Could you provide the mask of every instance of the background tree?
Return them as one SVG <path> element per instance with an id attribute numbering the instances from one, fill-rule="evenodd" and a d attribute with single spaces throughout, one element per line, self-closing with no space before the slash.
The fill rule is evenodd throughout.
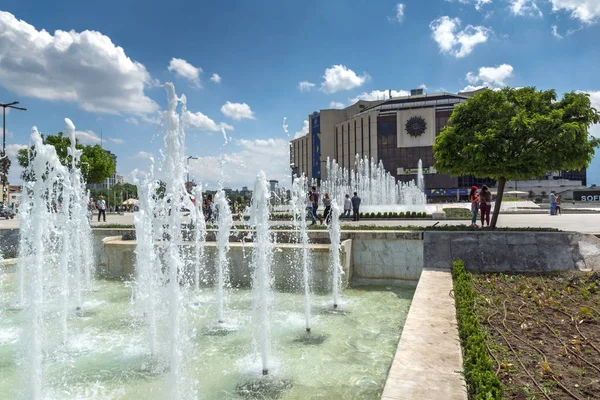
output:
<path id="1" fill-rule="evenodd" d="M 81 168 L 83 175 L 87 183 L 102 183 L 106 178 L 110 177 L 114 174 L 116 166 L 114 161 L 110 155 L 98 145 L 93 146 L 80 144 L 76 138 L 76 148 L 83 151 L 78 167 Z M 64 136 L 60 131 L 57 135 L 48 135 L 42 137 L 44 144 L 48 144 L 54 146 L 61 164 L 70 167 L 71 163 L 71 157 L 68 151 L 71 145 L 71 141 L 69 137 Z M 24 181 L 33 178 L 26 175 L 26 170 L 29 164 L 29 158 L 28 151 L 35 152 L 33 145 L 31 148 L 19 150 L 17 157 L 19 164 L 24 169 L 23 176 Z"/>
<path id="2" fill-rule="evenodd" d="M 590 135 L 588 131 L 591 125 L 599 122 L 600 114 L 591 105 L 588 94 L 568 92 L 558 102 L 555 90 L 537 91 L 533 86 L 519 89 L 506 88 L 499 91 L 486 90 L 454 109 L 449 123 L 436 139 L 434 147 L 435 169 L 455 176 L 470 175 L 481 178 L 492 178 L 498 182 L 496 202 L 490 227 L 495 227 L 501 204 L 506 180 L 524 180 L 542 177 L 547 171 L 578 170 L 587 166 L 591 161 L 599 141 Z"/>

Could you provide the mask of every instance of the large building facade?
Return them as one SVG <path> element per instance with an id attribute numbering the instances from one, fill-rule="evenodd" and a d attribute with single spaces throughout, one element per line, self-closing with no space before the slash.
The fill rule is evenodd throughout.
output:
<path id="1" fill-rule="evenodd" d="M 425 178 L 426 193 L 429 197 L 438 198 L 466 196 L 470 186 L 486 184 L 491 187 L 496 183 L 489 179 L 481 179 L 470 176 L 454 177 L 436 172 L 434 165 L 433 145 L 437 136 L 447 124 L 454 108 L 458 105 L 464 103 L 478 92 L 423 94 L 422 90 L 413 90 L 411 96 L 392 98 L 381 101 L 360 101 L 342 110 L 322 110 L 309 115 L 309 134 L 293 140 L 290 144 L 290 164 L 294 175 L 303 174 L 318 181 L 327 179 L 325 165 L 327 158 L 335 159 L 339 165 L 350 170 L 354 168 L 356 157 L 374 159 L 377 163 L 381 160 L 386 171 L 390 172 L 397 180 L 404 181 L 416 180 L 418 161 L 422 160 Z M 558 172 L 561 178 L 582 180 L 581 184 L 585 185 L 585 170 L 574 172 Z M 551 175 L 546 179 L 553 179 Z"/>

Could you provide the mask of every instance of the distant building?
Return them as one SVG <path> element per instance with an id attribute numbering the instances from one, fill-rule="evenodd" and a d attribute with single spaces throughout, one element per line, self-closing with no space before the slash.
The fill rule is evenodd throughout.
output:
<path id="1" fill-rule="evenodd" d="M 276 180 L 269 180 L 270 190 L 272 193 L 275 192 L 278 186 L 278 181 Z"/>
<path id="2" fill-rule="evenodd" d="M 329 109 L 317 111 L 308 116 L 309 124 L 309 134 L 290 141 L 290 165 L 293 177 L 304 174 L 310 179 L 314 179 L 319 183 L 327 179 L 325 164 L 328 158 L 337 161 L 338 165 L 349 170 L 355 169 L 356 162 L 365 157 L 376 162 L 381 161 L 385 169 L 398 181 L 416 181 L 418 161 L 422 160 L 423 171 L 425 179 L 425 191 L 428 197 L 435 198 L 466 196 L 471 186 L 482 185 L 495 186 L 496 182 L 491 179 L 483 179 L 470 176 L 454 176 L 438 173 L 434 167 L 435 162 L 433 148 L 436 138 L 447 124 L 455 107 L 466 102 L 475 95 L 485 89 L 470 92 L 426 94 L 422 89 L 411 90 L 411 96 L 395 97 L 373 101 L 359 101 L 343 109 Z M 574 186 L 586 185 L 586 169 L 579 171 L 564 171 L 548 174 L 543 180 L 570 180 Z"/>
<path id="3" fill-rule="evenodd" d="M 14 185 L 9 185 L 8 188 L 7 205 L 14 208 L 18 208 L 20 204 L 21 200 L 22 190 L 22 186 Z"/>

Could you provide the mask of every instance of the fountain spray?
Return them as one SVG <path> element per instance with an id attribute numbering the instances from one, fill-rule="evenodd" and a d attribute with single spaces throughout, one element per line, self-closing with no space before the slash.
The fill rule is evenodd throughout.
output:
<path id="1" fill-rule="evenodd" d="M 233 223 L 232 217 L 228 202 L 224 190 L 220 189 L 216 194 L 215 198 L 215 202 L 218 212 L 218 230 L 216 239 L 218 252 L 216 293 L 217 295 L 218 323 L 224 323 L 223 315 L 225 288 L 228 282 L 228 261 L 227 254 L 230 248 L 229 241 L 229 237 L 231 233 L 231 227 Z"/>
<path id="2" fill-rule="evenodd" d="M 299 222 L 299 230 L 301 246 L 301 261 L 303 274 L 304 298 L 305 326 L 306 332 L 310 333 L 311 329 L 310 285 L 310 268 L 309 245 L 309 240 L 306 216 L 306 212 L 308 200 L 307 193 L 308 189 L 306 181 L 306 177 L 304 175 L 295 179 L 293 185 L 293 196 L 292 201 L 293 205 L 294 215 L 298 217 L 298 220 L 294 219 L 294 223 Z"/>
<path id="3" fill-rule="evenodd" d="M 183 123 L 177 112 L 177 105 L 181 102 L 181 115 L 186 116 L 186 101 L 185 94 L 178 98 L 172 83 L 166 83 L 164 86 L 167 92 L 168 100 L 168 109 L 165 113 L 165 136 L 164 140 L 166 149 L 163 168 L 163 172 L 167 178 L 163 203 L 166 210 L 166 230 L 160 244 L 165 253 L 167 279 L 169 326 L 170 364 L 170 399 L 177 400 L 182 397 L 181 388 L 183 356 L 185 336 L 182 328 L 184 315 L 183 300 L 180 285 L 180 275 L 183 271 L 185 263 L 182 258 L 183 235 L 181 228 L 183 220 L 180 212 L 183 207 L 191 208 L 185 184 L 185 177 L 186 173 L 184 149 L 185 135 Z"/>
<path id="4" fill-rule="evenodd" d="M 269 227 L 269 204 L 270 194 L 264 171 L 260 171 L 256 179 L 251 208 L 251 222 L 256 232 L 252 256 L 253 276 L 254 324 L 257 332 L 262 361 L 262 375 L 268 375 L 269 371 L 270 345 L 270 324 L 269 311 L 271 303 L 271 269 L 273 245 Z"/>
<path id="5" fill-rule="evenodd" d="M 339 295 L 341 283 L 341 275 L 343 272 L 340 261 L 340 238 L 341 236 L 339 220 L 340 216 L 339 208 L 336 201 L 333 199 L 331 206 L 331 221 L 328 225 L 328 228 L 330 236 L 330 259 L 333 270 L 332 278 L 333 308 L 336 309 L 339 303 Z"/>
<path id="6" fill-rule="evenodd" d="M 151 355 L 156 355 L 157 349 L 157 329 L 156 306 L 158 301 L 157 297 L 159 293 L 158 282 L 158 274 L 155 267 L 160 264 L 157 260 L 154 239 L 154 228 L 155 196 L 157 184 L 154 174 L 153 158 L 149 174 L 142 180 L 138 179 L 136 170 L 134 174 L 134 184 L 138 186 L 139 210 L 134 216 L 134 223 L 136 230 L 136 266 L 135 270 L 136 274 L 136 302 L 140 305 L 148 325 L 148 336 Z"/>
<path id="7" fill-rule="evenodd" d="M 199 292 L 200 288 L 200 271 L 204 269 L 204 256 L 206 236 L 206 224 L 203 213 L 203 198 L 202 185 L 197 185 L 193 190 L 193 192 L 196 202 L 194 210 L 195 220 L 194 243 L 194 283 L 196 292 Z"/>

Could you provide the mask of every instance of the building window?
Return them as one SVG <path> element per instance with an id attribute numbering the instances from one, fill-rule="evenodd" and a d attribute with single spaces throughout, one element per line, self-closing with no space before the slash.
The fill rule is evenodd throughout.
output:
<path id="1" fill-rule="evenodd" d="M 339 157 L 338 150 L 338 129 L 336 126 L 335 131 L 335 147 L 334 154 L 335 160 L 338 160 L 338 155 Z"/>
<path id="2" fill-rule="evenodd" d="M 341 130 L 341 148 L 342 152 L 341 157 L 341 162 L 339 165 L 343 167 L 344 163 L 344 126 L 342 123 Z"/>
<path id="3" fill-rule="evenodd" d="M 350 171 L 351 167 L 350 168 L 351 160 L 351 154 L 350 131 L 350 123 L 348 123 L 347 141 L 348 145 L 348 171 Z"/>
<path id="4" fill-rule="evenodd" d="M 361 160 L 364 156 L 364 121 L 362 117 L 361 118 Z"/>
<path id="5" fill-rule="evenodd" d="M 371 159 L 372 158 L 371 151 L 371 124 L 370 115 L 368 118 L 368 153 L 369 163 Z"/>

